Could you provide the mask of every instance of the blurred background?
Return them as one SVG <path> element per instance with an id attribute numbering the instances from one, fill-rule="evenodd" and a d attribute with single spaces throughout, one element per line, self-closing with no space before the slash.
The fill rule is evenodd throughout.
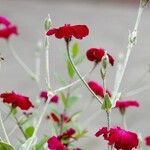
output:
<path id="1" fill-rule="evenodd" d="M 126 53 L 126 49 L 129 30 L 132 30 L 137 13 L 138 5 L 139 0 L 0 0 L 0 15 L 5 16 L 11 20 L 14 24 L 18 26 L 19 36 L 11 38 L 11 42 L 17 53 L 30 68 L 34 71 L 35 69 L 35 52 L 37 49 L 37 42 L 44 39 L 44 30 L 43 23 L 49 12 L 54 26 L 59 26 L 70 23 L 73 24 L 87 24 L 90 30 L 90 35 L 81 41 L 78 41 L 83 52 L 92 47 L 103 47 L 116 58 L 121 51 L 124 55 Z M 143 15 L 139 30 L 138 43 L 132 52 L 127 69 L 124 76 L 121 88 L 122 91 L 128 91 L 145 86 L 150 86 L 149 66 L 150 64 L 150 29 L 149 31 L 150 23 L 150 9 L 146 8 Z M 36 83 L 29 78 L 24 70 L 20 66 L 12 56 L 11 52 L 8 49 L 4 40 L 0 40 L 0 51 L 5 60 L 2 64 L 0 71 L 0 92 L 13 90 L 28 96 L 34 101 L 39 91 L 36 87 Z M 88 136 L 76 144 L 85 150 L 94 150 L 103 149 L 106 144 L 102 139 L 94 137 L 94 133 L 100 128 L 106 125 L 106 118 L 105 113 L 102 113 L 99 109 L 99 105 L 97 101 L 93 101 L 89 108 L 85 111 L 79 120 L 82 128 L 87 128 L 89 131 Z M 140 108 L 130 109 L 128 111 L 127 120 L 128 128 L 134 131 L 141 133 L 144 137 L 150 134 L 150 89 L 147 88 L 143 91 L 129 97 L 123 97 L 126 99 L 131 99 L 138 100 L 140 104 Z M 50 38 L 51 55 L 50 56 L 50 67 L 52 84 L 53 90 L 61 86 L 55 81 L 53 72 L 55 72 L 68 79 L 66 65 L 64 59 L 64 52 L 65 46 L 63 40 L 57 40 L 54 38 Z M 82 96 L 76 106 L 79 111 L 91 100 L 91 94 L 82 86 L 82 91 L 78 89 L 77 94 Z M 107 84 L 111 92 L 113 90 L 113 86 L 116 70 L 116 66 L 110 69 Z M 121 125 L 121 117 L 117 110 L 112 112 L 112 126 Z M 79 66 L 79 69 L 83 75 L 93 66 L 86 59 L 83 64 Z M 98 69 L 88 78 L 101 82 L 99 75 L 99 71 Z M 45 76 L 44 59 L 44 52 L 41 57 L 41 72 L 43 80 Z M 47 131 L 47 122 L 44 120 L 41 126 L 41 130 L 38 134 L 39 137 L 43 132 Z M 20 133 L 18 131 L 12 135 L 11 140 L 15 143 Z M 5 122 L 8 127 L 8 131 L 11 131 L 13 127 L 9 122 Z M 135 83 L 138 83 L 136 87 L 132 88 Z M 42 88 L 45 89 L 44 81 L 43 82 Z M 3 109 L 2 103 L 0 108 Z M 146 146 L 143 150 L 147 150 Z"/>

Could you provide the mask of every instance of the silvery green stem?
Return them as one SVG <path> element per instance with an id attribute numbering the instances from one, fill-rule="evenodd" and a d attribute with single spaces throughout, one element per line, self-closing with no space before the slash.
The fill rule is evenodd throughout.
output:
<path id="1" fill-rule="evenodd" d="M 49 66 L 50 68 L 49 63 L 49 38 L 50 37 L 46 36 L 45 43 L 45 56 L 46 60 L 45 58 L 46 63 L 45 61 L 46 65 L 46 73 L 47 75 L 46 79 L 47 81 L 46 80 L 47 84 L 49 91 L 51 89 L 50 82 L 50 73 Z"/>
<path id="2" fill-rule="evenodd" d="M 122 124 L 125 130 L 126 129 L 127 129 L 126 117 L 126 113 L 125 112 L 122 116 Z"/>
<path id="3" fill-rule="evenodd" d="M 45 114 L 49 104 L 49 100 L 47 100 L 43 110 L 42 111 L 40 116 L 39 117 L 37 124 L 36 124 L 34 132 L 31 138 L 30 137 L 30 141 L 26 149 L 27 150 L 32 150 L 30 149 L 32 145 L 32 143 L 33 141 L 36 136 L 40 126 L 43 118 Z M 49 92 L 49 98 L 48 99 L 50 99 L 50 97 L 54 96 L 53 95 L 53 93 Z"/>
<path id="4" fill-rule="evenodd" d="M 145 86 L 135 89 L 132 90 L 126 93 L 125 96 L 129 97 L 140 93 L 146 90 L 150 89 L 150 85 L 145 85 Z"/>
<path id="5" fill-rule="evenodd" d="M 91 93 L 98 101 L 101 105 L 102 103 L 100 99 L 91 89 L 86 82 L 78 70 L 73 60 L 72 59 L 69 49 L 69 42 L 66 42 L 67 53 L 69 60 L 73 67 L 76 73 L 80 79 L 87 88 Z"/>
<path id="6" fill-rule="evenodd" d="M 36 76 L 32 71 L 21 59 L 17 54 L 10 43 L 9 41 L 8 43 L 9 49 L 10 49 L 13 55 L 16 60 L 20 65 L 27 73 L 31 78 L 37 81 L 37 77 Z"/>
<path id="7" fill-rule="evenodd" d="M 39 52 L 36 52 L 36 70 L 37 82 L 40 82 L 40 66 L 41 62 Z"/>
<path id="8" fill-rule="evenodd" d="M 2 129 L 4 133 L 5 138 L 8 144 L 10 144 L 10 140 L 9 139 L 4 125 L 3 122 L 2 117 L 0 112 L 0 123 L 2 127 Z"/>
<path id="9" fill-rule="evenodd" d="M 53 91 L 53 92 L 57 94 L 57 93 L 67 89 L 75 85 L 81 81 L 81 79 L 79 79 L 65 86 L 59 88 Z M 95 67 L 92 68 L 92 69 L 83 76 L 81 77 L 84 79 L 93 71 Z"/>
<path id="10" fill-rule="evenodd" d="M 123 78 L 126 68 L 129 58 L 132 48 L 136 45 L 137 40 L 137 36 L 139 24 L 141 19 L 141 16 L 143 12 L 144 7 L 143 9 L 143 7 L 139 7 L 138 14 L 134 28 L 132 33 L 129 33 L 129 36 L 128 43 L 126 56 L 123 64 L 122 67 L 121 73 L 119 79 L 118 77 L 118 81 L 115 86 L 115 89 L 114 89 L 112 101 L 113 101 L 113 104 L 114 106 L 117 99 L 116 98 L 118 94 L 119 89 L 121 84 L 121 82 Z"/>

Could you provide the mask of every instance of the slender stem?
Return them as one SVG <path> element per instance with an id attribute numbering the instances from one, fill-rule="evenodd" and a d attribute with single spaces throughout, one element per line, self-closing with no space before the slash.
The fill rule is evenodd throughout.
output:
<path id="1" fill-rule="evenodd" d="M 49 40 L 48 42 L 49 38 L 50 37 L 46 36 L 46 43 L 47 43 L 45 47 L 45 54 L 46 60 L 45 58 L 46 63 L 45 61 L 46 65 L 46 69 L 47 79 L 46 77 L 47 81 L 48 89 L 50 90 L 51 89 L 50 82 L 50 76 L 49 63 L 49 42 L 48 44 Z"/>
<path id="2" fill-rule="evenodd" d="M 10 144 L 10 141 L 7 135 L 7 133 L 4 125 L 3 122 L 2 117 L 0 112 L 0 123 L 2 127 L 2 129 L 4 133 L 7 143 Z"/>
<path id="3" fill-rule="evenodd" d="M 135 89 L 132 90 L 126 93 L 125 96 L 128 97 L 138 94 L 146 90 L 150 89 L 150 85 L 145 85 L 145 86 Z"/>
<path id="4" fill-rule="evenodd" d="M 61 87 L 60 88 L 53 91 L 54 93 L 58 93 L 71 87 L 75 85 L 81 81 L 81 79 L 79 79 L 65 86 Z M 84 79 L 94 70 L 95 66 L 93 68 L 83 76 L 81 77 Z"/>
<path id="5" fill-rule="evenodd" d="M 47 100 L 43 110 L 42 111 L 40 116 L 39 117 L 38 121 L 36 125 L 35 130 L 31 138 L 30 137 L 30 142 L 29 142 L 27 147 L 26 150 L 30 150 L 31 145 L 33 141 L 36 136 L 40 126 L 43 118 L 45 114 L 49 104 L 49 100 Z M 55 95 L 51 92 L 49 92 L 49 98 L 48 99 L 50 99 L 50 97 L 51 97 Z"/>
<path id="6" fill-rule="evenodd" d="M 98 101 L 101 105 L 102 103 L 100 99 L 91 89 L 86 82 L 78 70 L 73 60 L 72 59 L 69 49 L 69 42 L 66 42 L 67 54 L 71 64 L 72 64 L 73 67 L 75 71 L 80 79 L 91 93 Z"/>
<path id="7" fill-rule="evenodd" d="M 22 60 L 17 54 L 10 43 L 9 41 L 8 43 L 9 49 L 10 49 L 13 55 L 16 60 L 27 73 L 32 79 L 37 80 L 36 76 L 32 71 Z"/>
<path id="8" fill-rule="evenodd" d="M 63 123 L 63 118 L 62 116 L 60 127 L 60 134 L 58 135 L 61 135 L 63 131 L 64 121 Z M 70 92 L 71 88 L 70 86 L 67 91 L 66 98 L 67 100 L 67 104 L 68 102 L 68 100 L 70 96 Z M 64 106 L 63 115 L 67 115 L 67 108 L 65 107 Z M 71 82 L 70 80 L 69 84 Z"/>
<path id="9" fill-rule="evenodd" d="M 106 111 L 107 119 L 107 128 L 109 131 L 110 127 L 110 111 Z M 111 148 L 111 147 L 108 143 L 108 150 L 112 149 Z"/>
<path id="10" fill-rule="evenodd" d="M 122 122 L 124 129 L 127 129 L 126 118 L 126 114 L 124 114 L 126 113 L 122 114 Z"/>
<path id="11" fill-rule="evenodd" d="M 116 88 L 114 89 L 113 98 L 113 102 L 115 106 L 116 97 L 118 93 L 121 83 L 122 80 L 125 72 L 126 68 L 129 58 L 132 48 L 135 46 L 136 42 L 135 42 L 137 38 L 138 29 L 141 18 L 141 16 L 143 12 L 143 9 L 145 8 L 139 7 L 138 13 L 135 25 L 133 31 L 129 36 L 128 46 L 127 47 L 127 51 L 123 66 L 122 65 L 122 69 L 119 79 L 118 77 L 118 81 L 115 86 Z M 131 39 L 135 41 L 134 42 L 132 41 L 131 40 Z"/>
<path id="12" fill-rule="evenodd" d="M 36 52 L 36 70 L 37 82 L 40 82 L 40 66 L 41 62 L 39 52 Z"/>
<path id="13" fill-rule="evenodd" d="M 110 112 L 108 111 L 106 111 L 107 117 L 107 127 L 109 131 L 110 128 Z"/>
<path id="14" fill-rule="evenodd" d="M 21 125 L 20 124 L 20 123 L 16 116 L 14 116 L 14 120 L 15 119 L 18 126 L 22 134 L 26 140 L 28 139 Z"/>

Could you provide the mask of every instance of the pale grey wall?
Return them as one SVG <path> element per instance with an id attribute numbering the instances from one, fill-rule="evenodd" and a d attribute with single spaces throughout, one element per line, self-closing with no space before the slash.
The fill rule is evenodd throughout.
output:
<path id="1" fill-rule="evenodd" d="M 127 41 L 128 32 L 134 25 L 137 9 L 137 2 L 134 6 L 130 3 L 126 4 L 113 2 L 109 3 L 102 1 L 92 1 L 88 2 L 82 1 L 67 1 L 33 0 L 0 0 L 0 14 L 8 17 L 18 26 L 20 34 L 18 37 L 12 39 L 13 44 L 21 58 L 34 70 L 34 54 L 36 47 L 36 42 L 44 36 L 42 34 L 43 30 L 43 26 L 42 22 L 49 12 L 50 12 L 54 25 L 59 26 L 65 23 L 70 23 L 75 24 L 80 23 L 84 23 L 88 25 L 90 29 L 90 36 L 87 38 L 79 42 L 83 51 L 91 47 L 103 47 L 105 48 L 116 57 L 120 51 L 125 53 Z M 143 16 L 139 34 L 138 43 L 131 55 L 127 71 L 123 80 L 122 89 L 125 90 L 129 89 L 134 82 L 145 72 L 150 62 L 150 41 L 149 43 L 150 35 L 150 18 L 149 20 L 150 10 L 146 9 Z M 38 90 L 35 88 L 36 84 L 32 82 L 16 62 L 7 48 L 4 41 L 0 40 L 0 50 L 5 59 L 5 60 L 0 71 L 0 91 L 2 92 L 6 90 L 15 90 L 29 96 L 34 99 Z M 141 104 L 140 109 L 129 110 L 130 114 L 127 118 L 129 124 L 129 128 L 141 132 L 144 136 L 150 133 L 150 120 L 149 116 L 150 112 L 149 109 L 150 105 L 149 96 L 150 98 L 149 90 L 130 98 L 138 100 Z M 86 125 L 84 124 L 87 117 L 92 115 L 99 107 L 97 102 L 94 102 L 87 112 L 80 118 L 80 122 L 89 129 L 89 139 L 84 138 L 80 144 L 85 150 L 98 150 L 103 144 L 102 140 L 96 139 L 94 136 L 95 131 L 100 127 L 105 126 L 105 114 L 101 113 L 94 118 L 93 121 Z M 66 77 L 66 71 L 64 68 L 64 62 L 63 57 L 64 51 L 64 45 L 63 41 L 56 40 L 52 37 L 51 42 L 51 70 L 62 74 Z M 85 105 L 90 99 L 90 94 L 83 87 L 83 97 L 78 104 L 78 109 L 82 108 L 83 104 Z M 108 85 L 113 90 L 113 86 L 115 67 L 110 70 Z M 121 120 L 120 116 L 115 111 L 112 119 L 113 125 L 118 125 Z M 91 65 L 87 60 L 80 68 L 83 74 L 87 71 Z M 94 78 L 99 79 L 98 70 L 90 78 L 90 79 Z M 146 84 L 150 84 L 149 75 L 144 82 Z M 59 85 L 54 82 L 54 77 L 52 84 L 55 89 Z M 18 136 L 14 134 L 11 141 L 15 141 L 14 136 Z M 9 126 L 10 131 L 13 126 Z M 46 124 L 41 126 L 43 129 Z M 41 62 L 44 66 L 44 61 Z M 42 58 L 44 58 L 43 54 Z M 44 71 L 43 67 L 42 71 Z"/>

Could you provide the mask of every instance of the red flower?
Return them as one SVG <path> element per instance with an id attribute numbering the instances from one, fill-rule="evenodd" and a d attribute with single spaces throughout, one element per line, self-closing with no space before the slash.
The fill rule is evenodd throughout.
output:
<path id="1" fill-rule="evenodd" d="M 70 38 L 75 37 L 77 39 L 82 39 L 82 38 L 87 36 L 89 34 L 89 30 L 87 26 L 85 25 L 75 25 L 65 24 L 64 26 L 57 28 L 50 29 L 46 34 L 49 36 L 54 35 L 55 35 L 56 38 L 60 39 L 64 38 L 65 39 L 72 39 Z"/>
<path id="2" fill-rule="evenodd" d="M 106 51 L 104 49 L 100 48 L 99 49 L 97 48 L 92 48 L 88 50 L 86 54 L 86 55 L 88 59 L 88 60 L 92 61 L 96 61 L 94 62 L 99 63 L 102 59 L 102 58 L 105 54 Z M 109 62 L 113 67 L 114 63 L 114 59 L 111 55 L 107 53 L 109 60 Z"/>
<path id="3" fill-rule="evenodd" d="M 89 87 L 93 90 L 95 94 L 103 98 L 104 98 L 104 89 L 101 85 L 94 81 L 89 81 L 88 83 Z M 108 90 L 106 91 L 109 96 L 111 97 L 111 94 Z"/>
<path id="4" fill-rule="evenodd" d="M 53 103 L 58 103 L 59 98 L 58 95 L 54 95 L 51 99 L 50 102 Z"/>
<path id="5" fill-rule="evenodd" d="M 34 107 L 29 99 L 29 97 L 24 96 L 17 94 L 13 92 L 9 93 L 4 93 L 0 94 L 0 98 L 2 98 L 4 103 L 7 103 L 12 105 L 12 107 L 18 107 L 23 110 L 27 110 L 31 107 Z"/>
<path id="6" fill-rule="evenodd" d="M 50 115 L 50 117 L 54 122 L 59 123 L 60 122 L 60 118 L 54 113 L 52 112 Z"/>
<path id="7" fill-rule="evenodd" d="M 116 102 L 116 106 L 115 107 L 120 109 L 130 107 L 139 107 L 139 103 L 137 101 L 127 100 L 119 100 Z"/>
<path id="8" fill-rule="evenodd" d="M 65 123 L 67 123 L 71 121 L 71 120 L 72 119 L 67 116 L 63 114 L 59 115 L 61 116 L 61 120 Z"/>
<path id="9" fill-rule="evenodd" d="M 150 146 L 150 136 L 149 136 L 145 138 L 145 142 L 147 146 Z"/>
<path id="10" fill-rule="evenodd" d="M 48 144 L 48 148 L 51 150 L 68 150 L 65 145 L 63 145 L 59 139 L 57 137 L 53 136 L 54 137 L 49 138 L 47 142 Z"/>
<path id="11" fill-rule="evenodd" d="M 114 147 L 118 150 L 132 150 L 133 148 L 137 148 L 138 144 L 139 140 L 138 142 L 138 137 L 136 133 L 122 129 L 119 127 L 115 128 L 111 128 L 109 131 L 107 128 L 108 127 L 105 127 L 101 129 L 95 134 L 96 137 L 100 137 L 98 136 L 103 135 L 105 140 L 107 140 L 109 145 L 115 146 Z"/>
<path id="12" fill-rule="evenodd" d="M 48 98 L 48 92 L 46 91 L 41 91 L 39 96 L 40 98 L 45 100 L 46 102 Z"/>
<path id="13" fill-rule="evenodd" d="M 11 24 L 11 22 L 4 17 L 0 16 L 0 28 L 1 26 L 0 31 L 0 38 L 10 39 L 9 38 L 10 36 L 14 34 L 17 35 L 18 35 L 17 27 Z"/>
<path id="14" fill-rule="evenodd" d="M 46 91 L 41 91 L 40 95 L 38 96 L 42 99 L 44 99 L 45 103 L 47 101 L 48 97 L 48 92 Z M 58 103 L 59 97 L 56 95 L 54 95 L 50 100 L 51 103 Z"/>
<path id="15" fill-rule="evenodd" d="M 68 139 L 72 138 L 76 131 L 72 128 L 69 129 L 60 136 L 60 140 L 62 138 Z"/>

